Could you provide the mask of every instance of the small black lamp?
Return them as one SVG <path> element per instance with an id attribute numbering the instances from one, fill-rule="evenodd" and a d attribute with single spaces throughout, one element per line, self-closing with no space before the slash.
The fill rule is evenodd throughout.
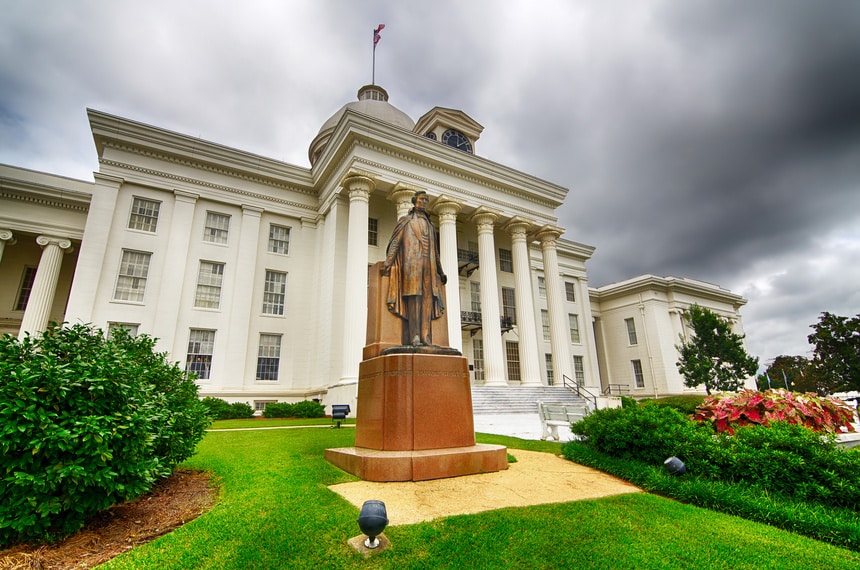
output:
<path id="1" fill-rule="evenodd" d="M 664 461 L 664 465 L 670 475 L 683 475 L 686 471 L 686 466 L 681 460 L 674 456 L 672 456 Z"/>
<path id="2" fill-rule="evenodd" d="M 382 501 L 376 500 L 368 500 L 363 503 L 358 519 L 358 524 L 362 532 L 368 537 L 363 544 L 368 548 L 372 549 L 379 547 L 379 542 L 377 536 L 383 532 L 389 521 L 388 520 L 385 505 Z"/>

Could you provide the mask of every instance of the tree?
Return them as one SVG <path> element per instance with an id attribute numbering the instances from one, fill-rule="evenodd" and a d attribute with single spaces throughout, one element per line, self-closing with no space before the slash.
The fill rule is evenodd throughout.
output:
<path id="1" fill-rule="evenodd" d="M 814 332 L 808 336 L 808 342 L 815 346 L 812 362 L 813 371 L 819 375 L 830 393 L 842 391 L 860 390 L 860 314 L 850 318 L 824 312 L 820 315 L 818 323 L 811 325 Z"/>
<path id="2" fill-rule="evenodd" d="M 780 355 L 775 358 L 763 373 L 757 376 L 757 386 L 760 391 L 771 389 L 784 388 L 788 390 L 806 392 L 815 391 L 809 372 L 810 360 L 804 356 Z"/>
<path id="3" fill-rule="evenodd" d="M 692 388 L 704 384 L 708 395 L 713 391 L 735 391 L 743 385 L 744 379 L 754 375 L 758 367 L 758 358 L 749 355 L 743 345 L 744 336 L 731 331 L 729 323 L 710 310 L 693 304 L 686 315 L 693 332 L 688 342 L 681 336 L 682 343 L 678 348 L 680 355 L 677 366 L 684 379 L 685 386 Z"/>

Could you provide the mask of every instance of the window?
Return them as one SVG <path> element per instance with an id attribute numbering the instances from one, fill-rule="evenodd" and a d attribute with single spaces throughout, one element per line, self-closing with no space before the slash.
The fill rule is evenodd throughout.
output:
<path id="1" fill-rule="evenodd" d="M 573 356 L 575 378 L 577 382 L 580 386 L 584 385 L 585 379 L 583 357 L 581 356 Z"/>
<path id="2" fill-rule="evenodd" d="M 207 242 L 222 244 L 226 244 L 228 236 L 230 220 L 230 216 L 213 212 L 207 212 L 207 215 L 204 230 L 203 240 Z"/>
<path id="3" fill-rule="evenodd" d="M 547 386 L 554 386 L 554 374 L 552 358 L 552 354 L 546 352 L 545 356 L 546 370 Z"/>
<path id="4" fill-rule="evenodd" d="M 211 308 L 215 309 L 219 308 L 222 282 L 224 269 L 225 264 L 205 261 L 200 261 L 194 306 L 201 308 Z"/>
<path id="5" fill-rule="evenodd" d="M 635 382 L 635 388 L 645 388 L 644 377 L 642 367 L 641 360 L 636 359 L 631 361 Z"/>
<path id="6" fill-rule="evenodd" d="M 512 251 L 510 250 L 499 248 L 499 270 L 505 272 L 512 273 L 513 271 Z"/>
<path id="7" fill-rule="evenodd" d="M 290 228 L 272 224 L 270 226 L 268 246 L 268 251 L 274 253 L 288 255 L 289 253 Z"/>
<path id="8" fill-rule="evenodd" d="M 213 352 L 215 333 L 213 330 L 196 329 L 191 329 L 189 339 L 186 366 L 186 372 L 191 373 L 195 373 L 200 379 L 205 380 L 210 378 L 211 361 Z"/>
<path id="9" fill-rule="evenodd" d="M 277 400 L 254 400 L 254 408 L 255 412 L 264 412 L 267 404 L 273 403 L 277 403 Z"/>
<path id="10" fill-rule="evenodd" d="M 25 311 L 33 286 L 37 270 L 37 268 L 35 267 L 26 266 L 24 270 L 19 288 L 19 292 L 15 308 L 16 311 Z"/>
<path id="11" fill-rule="evenodd" d="M 480 286 L 480 282 L 470 282 L 471 311 L 477 313 L 481 313 Z"/>
<path id="12" fill-rule="evenodd" d="M 481 339 L 472 339 L 473 349 L 473 360 L 475 376 L 475 381 L 485 381 L 484 368 L 484 362 L 483 343 Z"/>
<path id="13" fill-rule="evenodd" d="M 518 342 L 506 341 L 506 353 L 508 376 L 508 381 L 520 381 L 521 379 L 519 353 Z"/>
<path id="14" fill-rule="evenodd" d="M 138 302 L 143 302 L 149 266 L 152 253 L 127 250 L 123 250 L 114 296 L 114 300 L 118 300 Z"/>
<path id="15" fill-rule="evenodd" d="M 157 224 L 160 206 L 160 202 L 137 197 L 134 197 L 128 225 L 128 228 L 138 230 L 149 232 L 155 232 Z"/>
<path id="16" fill-rule="evenodd" d="M 540 298 L 546 298 L 546 281 L 544 277 L 540 276 L 538 276 L 538 289 Z"/>
<path id="17" fill-rule="evenodd" d="M 636 330 L 634 320 L 633 318 L 629 318 L 625 320 L 627 331 L 629 345 L 638 345 Z"/>
<path id="18" fill-rule="evenodd" d="M 373 246 L 378 246 L 378 220 L 373 218 L 368 218 L 368 245 Z"/>
<path id="19" fill-rule="evenodd" d="M 107 337 L 110 338 L 113 336 L 114 331 L 121 329 L 125 330 L 131 337 L 137 336 L 139 327 L 139 324 L 135 323 L 108 322 L 108 330 Z"/>
<path id="20" fill-rule="evenodd" d="M 569 302 L 575 302 L 575 283 L 565 281 L 565 286 L 566 300 Z"/>
<path id="21" fill-rule="evenodd" d="M 543 337 L 544 341 L 551 341 L 550 330 L 549 317 L 548 310 L 542 309 L 541 312 L 541 318 Z"/>
<path id="22" fill-rule="evenodd" d="M 575 344 L 580 344 L 581 342 L 579 325 L 578 320 L 578 315 L 574 314 L 568 314 L 569 320 L 570 334 L 571 342 Z"/>
<path id="23" fill-rule="evenodd" d="M 516 324 L 516 313 L 515 290 L 512 288 L 502 287 L 501 291 L 502 293 L 502 300 L 503 316 L 505 319 L 509 319 L 512 324 Z"/>
<path id="24" fill-rule="evenodd" d="M 258 355 L 257 364 L 256 379 L 264 381 L 277 381 L 280 360 L 281 340 L 281 335 L 271 334 L 261 334 Z"/>
<path id="25" fill-rule="evenodd" d="M 267 270 L 265 280 L 262 311 L 264 314 L 279 315 L 284 315 L 285 298 L 286 282 L 287 274 L 285 273 Z"/>

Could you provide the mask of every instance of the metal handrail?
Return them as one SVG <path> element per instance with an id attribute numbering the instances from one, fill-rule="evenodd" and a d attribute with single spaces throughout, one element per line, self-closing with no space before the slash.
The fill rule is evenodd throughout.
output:
<path id="1" fill-rule="evenodd" d="M 614 393 L 620 396 L 622 395 L 622 392 L 629 393 L 630 389 L 629 385 L 623 384 L 609 384 L 602 392 L 603 395 L 608 395 L 610 396 Z"/>
<path id="2" fill-rule="evenodd" d="M 580 386 L 578 382 L 569 378 L 563 374 L 562 377 L 564 387 L 572 390 L 580 397 L 584 399 L 590 399 L 593 403 L 596 410 L 597 407 L 597 396 L 596 396 L 583 386 Z"/>

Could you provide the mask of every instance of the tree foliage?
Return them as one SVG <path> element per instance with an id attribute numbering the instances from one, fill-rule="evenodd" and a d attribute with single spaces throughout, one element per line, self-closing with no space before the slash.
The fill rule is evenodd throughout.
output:
<path id="1" fill-rule="evenodd" d="M 850 318 L 823 312 L 819 318 L 819 322 L 810 326 L 814 332 L 808 336 L 808 342 L 815 347 L 812 362 L 812 371 L 820 377 L 822 383 L 832 392 L 860 390 L 860 314 Z"/>
<path id="2" fill-rule="evenodd" d="M 743 385 L 744 379 L 754 375 L 758 367 L 758 359 L 749 355 L 743 345 L 744 336 L 731 331 L 729 323 L 710 310 L 693 304 L 689 310 L 687 317 L 692 330 L 691 338 L 686 341 L 681 337 L 682 344 L 678 348 L 680 355 L 677 365 L 687 387 L 694 388 L 703 384 L 708 395 L 713 391 L 735 391 Z"/>

